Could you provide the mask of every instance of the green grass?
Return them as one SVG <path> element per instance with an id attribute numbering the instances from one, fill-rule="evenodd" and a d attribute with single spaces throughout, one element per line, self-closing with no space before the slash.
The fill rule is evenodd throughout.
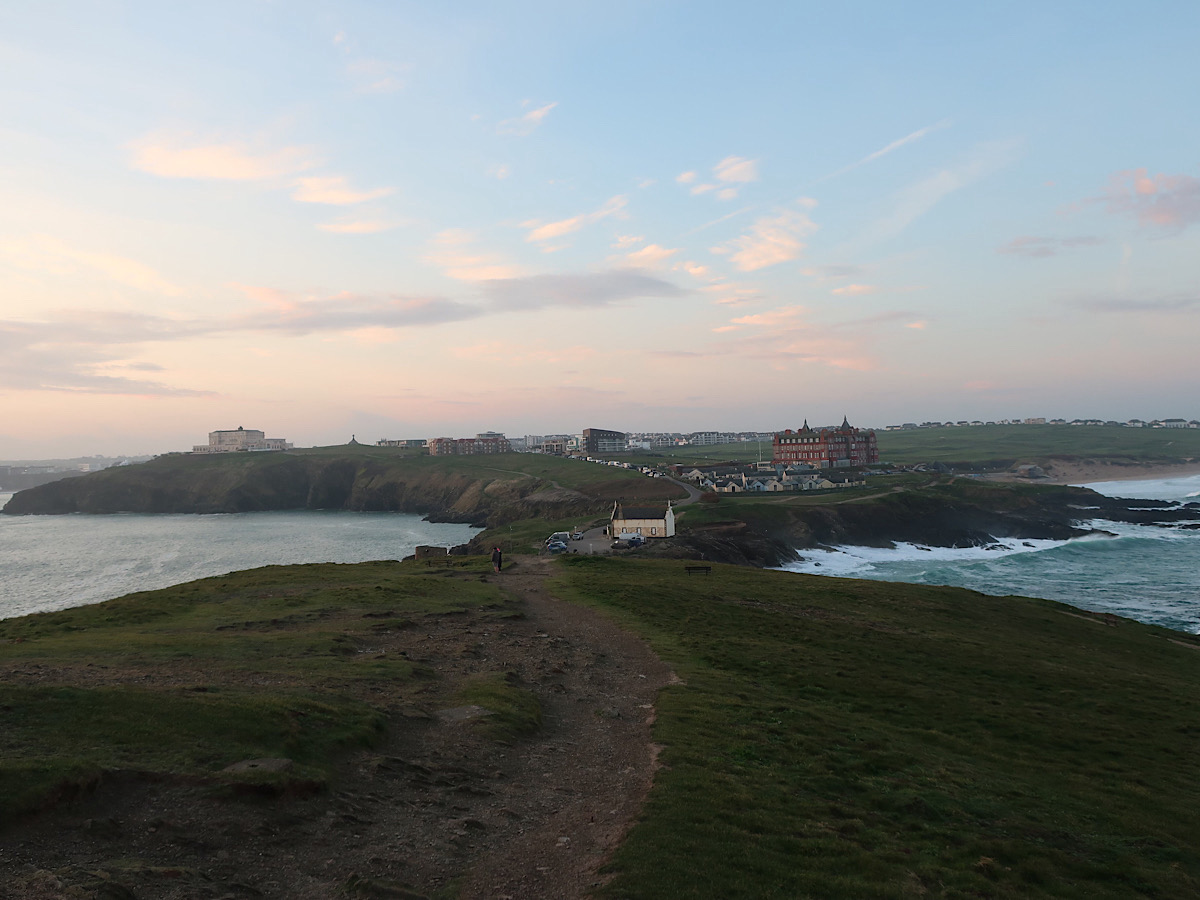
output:
<path id="1" fill-rule="evenodd" d="M 1134 460 L 1149 462 L 1159 462 L 1200 457 L 1200 430 L 1131 428 L 1108 426 L 997 425 L 877 432 L 880 459 L 899 464 L 926 462 L 1034 462 L 1055 457 Z"/>
<path id="2" fill-rule="evenodd" d="M 944 462 L 948 463 L 1029 462 L 1056 457 L 1068 457 L 1162 462 L 1200 457 L 1200 429 L 1157 429 L 1108 426 L 995 425 L 876 432 L 881 460 L 896 464 Z M 748 463 L 759 460 L 758 442 L 739 442 L 705 447 L 672 447 L 645 453 L 618 454 L 610 457 L 642 465 L 674 464 L 707 465 L 726 461 Z M 769 460 L 772 452 L 771 443 L 765 440 L 762 444 L 762 459 Z"/>
<path id="3" fill-rule="evenodd" d="M 508 605 L 497 590 L 477 578 L 491 565 L 483 558 L 454 558 L 448 566 L 426 567 L 421 561 L 267 567 L 134 595 L 91 606 L 0 621 L 0 666 L 7 675 L 0 691 L 0 820 L 35 808 L 109 770 L 124 769 L 211 778 L 232 763 L 248 758 L 287 757 L 296 763 L 284 780 L 323 783 L 342 751 L 378 741 L 385 721 L 381 703 L 405 702 L 424 688 L 436 673 L 397 654 L 376 652 L 379 633 L 409 627 L 423 616 L 468 610 L 485 617 L 502 614 Z"/>
<path id="4" fill-rule="evenodd" d="M 478 705 L 492 711 L 494 715 L 475 720 L 493 739 L 508 742 L 533 734 L 541 725 L 542 719 L 540 702 L 528 688 L 522 686 L 515 673 L 493 674 L 470 677 L 459 687 L 448 702 L 454 706 Z"/>
<path id="5" fill-rule="evenodd" d="M 663 765 L 642 817 L 610 865 L 616 878 L 602 893 L 619 898 L 696 897 L 1193 897 L 1200 893 L 1200 755 L 1195 752 L 1200 708 L 1200 651 L 1168 642 L 1195 638 L 1122 620 L 1113 628 L 1094 617 L 1048 601 L 988 597 L 957 589 L 829 579 L 715 565 L 710 578 L 684 578 L 681 563 L 574 558 L 563 560 L 559 595 L 601 607 L 646 637 L 685 682 L 662 693 L 655 732 Z"/>

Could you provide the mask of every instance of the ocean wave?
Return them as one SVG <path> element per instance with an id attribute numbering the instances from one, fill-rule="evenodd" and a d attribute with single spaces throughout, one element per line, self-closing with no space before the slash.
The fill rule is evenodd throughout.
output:
<path id="1" fill-rule="evenodd" d="M 1200 474 L 1173 478 L 1107 482 L 1096 482 L 1079 485 L 1109 497 L 1124 499 L 1170 500 L 1183 501 L 1200 497 Z"/>

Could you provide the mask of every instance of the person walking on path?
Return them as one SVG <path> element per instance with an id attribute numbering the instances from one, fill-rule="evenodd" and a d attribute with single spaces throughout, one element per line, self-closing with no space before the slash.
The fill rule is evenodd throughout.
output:
<path id="1" fill-rule="evenodd" d="M 491 557 L 495 573 L 500 573 L 502 569 L 502 552 L 499 546 L 495 546 L 492 552 Z"/>

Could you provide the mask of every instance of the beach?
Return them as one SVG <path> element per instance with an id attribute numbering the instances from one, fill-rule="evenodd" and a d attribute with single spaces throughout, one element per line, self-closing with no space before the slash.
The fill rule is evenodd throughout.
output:
<path id="1" fill-rule="evenodd" d="M 1149 462 L 1130 460 L 1119 460 L 1109 461 L 1086 459 L 1082 460 L 1056 460 L 1039 463 L 1046 477 L 1030 478 L 1011 471 L 982 476 L 987 480 L 996 481 L 1035 482 L 1076 485 L 1100 482 L 1162 480 L 1200 475 L 1200 460 L 1184 460 L 1177 463 Z"/>

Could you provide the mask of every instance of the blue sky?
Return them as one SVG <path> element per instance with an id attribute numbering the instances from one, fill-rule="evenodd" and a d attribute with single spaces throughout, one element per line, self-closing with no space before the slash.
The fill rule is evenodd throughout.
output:
<path id="1" fill-rule="evenodd" d="M 502 431 L 781 429 L 808 420 L 864 423 L 1023 416 L 1197 417 L 1200 251 L 1200 120 L 1195 115 L 1195 4 L 754 4 L 742 8 L 696 3 L 519 4 L 247 3 L 67 3 L 15 4 L 0 15 L 0 457 L 170 450 L 201 442 L 208 430 L 246 425 L 305 444 Z"/>

